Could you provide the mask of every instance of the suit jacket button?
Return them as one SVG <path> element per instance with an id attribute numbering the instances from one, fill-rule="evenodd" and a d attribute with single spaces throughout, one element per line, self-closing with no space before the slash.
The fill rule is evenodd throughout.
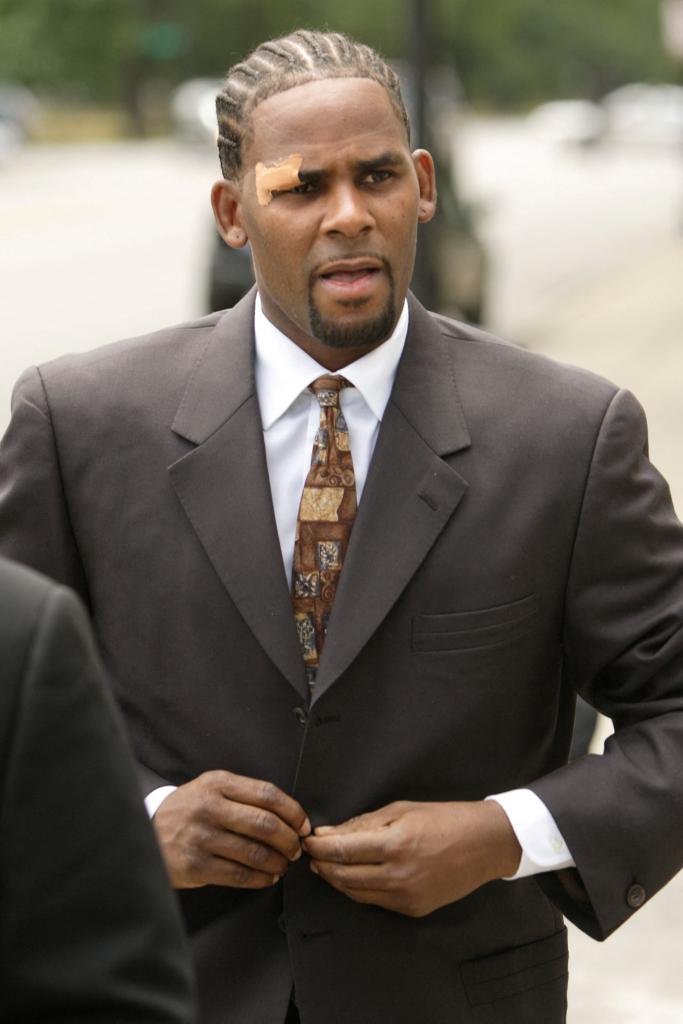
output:
<path id="1" fill-rule="evenodd" d="M 307 711 L 302 707 L 298 706 L 298 707 L 293 708 L 293 713 L 297 719 L 301 726 L 305 726 L 307 721 Z"/>
<path id="2" fill-rule="evenodd" d="M 644 887 L 639 884 L 632 884 L 628 890 L 626 896 L 626 901 L 629 907 L 633 909 L 638 909 L 643 906 L 646 900 L 646 893 Z"/>

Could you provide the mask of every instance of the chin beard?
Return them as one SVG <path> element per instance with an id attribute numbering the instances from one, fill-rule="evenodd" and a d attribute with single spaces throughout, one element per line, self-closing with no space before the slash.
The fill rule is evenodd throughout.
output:
<path id="1" fill-rule="evenodd" d="M 384 307 L 378 315 L 371 319 L 351 325 L 346 325 L 332 318 L 324 318 L 315 302 L 311 291 L 309 291 L 309 321 L 311 334 L 320 342 L 333 348 L 350 348 L 377 344 L 387 339 L 395 327 L 397 318 L 395 306 L 395 293 L 393 281 L 390 277 L 390 290 Z"/>

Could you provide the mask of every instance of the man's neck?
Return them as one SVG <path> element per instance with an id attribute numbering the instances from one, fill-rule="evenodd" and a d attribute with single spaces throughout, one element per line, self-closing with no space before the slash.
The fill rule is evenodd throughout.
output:
<path id="1" fill-rule="evenodd" d="M 396 327 L 395 323 L 387 335 L 378 340 L 363 344 L 337 346 L 324 343 L 310 334 L 301 330 L 292 329 L 293 325 L 289 323 L 283 323 L 276 309 L 272 309 L 261 297 L 261 306 L 265 317 L 283 334 L 320 365 L 334 373 L 340 370 L 361 358 L 381 345 L 391 336 Z"/>

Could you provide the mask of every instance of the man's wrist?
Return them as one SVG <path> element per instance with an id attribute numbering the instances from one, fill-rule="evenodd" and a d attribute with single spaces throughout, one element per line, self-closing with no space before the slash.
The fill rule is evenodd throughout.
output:
<path id="1" fill-rule="evenodd" d="M 535 793 L 527 789 L 519 789 L 488 796 L 485 801 L 498 804 L 504 811 L 514 831 L 522 850 L 522 857 L 517 869 L 511 876 L 502 876 L 509 880 L 515 880 L 535 874 L 575 866 L 571 854 L 549 810 Z"/>
<path id="2" fill-rule="evenodd" d="M 178 787 L 167 785 L 158 788 L 152 791 L 146 796 L 144 801 L 146 809 L 150 819 L 152 820 L 161 803 Z"/>
<path id="3" fill-rule="evenodd" d="M 490 819 L 491 831 L 490 835 L 491 851 L 491 880 L 509 877 L 517 872 L 522 856 L 522 848 L 508 817 L 502 806 L 494 800 L 481 801 L 485 806 Z"/>

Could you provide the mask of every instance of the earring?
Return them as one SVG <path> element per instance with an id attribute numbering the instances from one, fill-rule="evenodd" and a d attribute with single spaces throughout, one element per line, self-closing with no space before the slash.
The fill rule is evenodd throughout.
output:
<path id="1" fill-rule="evenodd" d="M 246 239 L 246 236 L 243 230 L 237 227 L 231 227 L 228 232 L 228 240 L 234 244 L 239 245 L 243 244 Z"/>

